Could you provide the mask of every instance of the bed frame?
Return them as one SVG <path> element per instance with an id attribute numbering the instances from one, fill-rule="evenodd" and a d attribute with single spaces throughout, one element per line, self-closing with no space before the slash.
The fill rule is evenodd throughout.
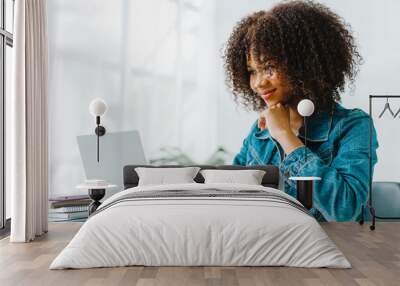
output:
<path id="1" fill-rule="evenodd" d="M 201 168 L 201 170 L 208 169 L 233 170 L 243 170 L 254 169 L 267 171 L 262 180 L 262 185 L 267 187 L 278 188 L 279 182 L 279 170 L 277 166 L 271 165 L 259 165 L 249 166 L 227 165 L 216 166 L 208 165 L 192 165 L 188 166 L 176 165 L 162 165 L 158 166 L 150 165 L 126 165 L 123 170 L 123 175 L 124 189 L 135 187 L 138 185 L 139 178 L 135 170 L 136 167 L 140 167 L 157 168 L 162 167 L 166 168 L 189 167 L 195 166 Z M 204 178 L 199 172 L 194 180 L 198 183 L 204 183 Z"/>

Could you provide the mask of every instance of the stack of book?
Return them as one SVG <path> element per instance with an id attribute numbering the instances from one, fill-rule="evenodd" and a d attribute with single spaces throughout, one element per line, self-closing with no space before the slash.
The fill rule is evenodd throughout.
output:
<path id="1" fill-rule="evenodd" d="M 88 195 L 74 195 L 72 196 L 64 196 L 54 197 L 49 199 L 49 213 L 48 215 L 49 221 L 55 222 L 56 221 L 85 221 L 88 217 L 88 209 L 89 205 L 92 201 Z"/>

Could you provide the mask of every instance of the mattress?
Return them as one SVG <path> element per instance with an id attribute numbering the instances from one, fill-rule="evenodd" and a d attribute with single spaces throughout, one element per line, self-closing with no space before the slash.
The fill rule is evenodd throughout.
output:
<path id="1" fill-rule="evenodd" d="M 350 268 L 350 263 L 317 222 L 297 200 L 277 189 L 262 186 L 231 184 L 203 184 L 193 183 L 134 187 L 116 194 L 107 199 L 99 208 L 83 225 L 71 241 L 52 262 L 49 269 L 113 267 L 137 265 L 152 266 L 276 266 Z"/>

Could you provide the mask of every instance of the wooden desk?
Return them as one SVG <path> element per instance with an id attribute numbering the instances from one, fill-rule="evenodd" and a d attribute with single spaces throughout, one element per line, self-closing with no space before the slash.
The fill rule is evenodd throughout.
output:
<path id="1" fill-rule="evenodd" d="M 42 238 L 31 243 L 23 244 L 9 244 L 7 238 L 0 241 L 0 285 L 69 285 L 138 285 L 142 286 L 151 285 L 166 285 L 170 286 L 189 285 L 225 285 L 229 286 L 294 285 L 396 285 L 400 285 L 400 223 L 392 222 L 378 222 L 376 231 L 370 231 L 368 224 L 361 226 L 356 223 L 322 223 L 323 227 L 332 239 L 344 253 L 352 264 L 353 268 L 348 270 L 338 269 L 314 269 L 279 267 L 131 267 L 109 268 L 78 270 L 48 270 L 49 265 L 58 253 L 63 249 L 80 227 L 81 223 L 51 223 L 49 233 Z"/>

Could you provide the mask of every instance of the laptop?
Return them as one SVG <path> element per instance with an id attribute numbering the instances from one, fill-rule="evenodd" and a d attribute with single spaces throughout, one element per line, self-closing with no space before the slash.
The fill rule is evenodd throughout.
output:
<path id="1" fill-rule="evenodd" d="M 125 165 L 142 164 L 147 164 L 145 157 L 143 148 L 138 131 L 134 130 L 133 131 L 113 132 L 108 132 L 99 138 L 99 162 L 97 162 L 97 137 L 95 134 L 91 135 L 83 135 L 77 136 L 77 140 L 82 161 L 86 177 L 86 179 L 100 179 L 107 180 L 110 184 L 115 184 L 119 187 L 107 191 L 106 197 L 116 192 L 123 190 L 123 168 Z"/>

